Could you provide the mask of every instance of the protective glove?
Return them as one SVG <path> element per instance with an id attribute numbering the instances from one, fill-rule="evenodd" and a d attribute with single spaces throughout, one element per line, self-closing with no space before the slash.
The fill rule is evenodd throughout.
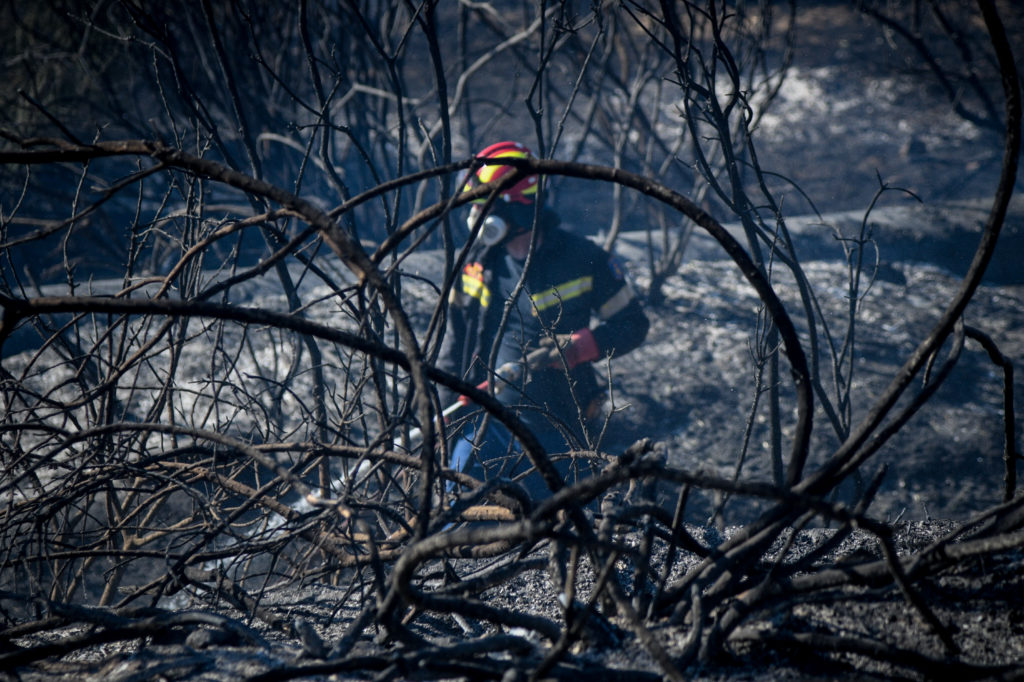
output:
<path id="1" fill-rule="evenodd" d="M 581 364 L 598 359 L 599 353 L 596 341 L 590 328 L 582 328 L 570 334 L 559 334 L 541 339 L 539 349 L 529 354 L 527 358 L 530 368 L 535 369 L 547 367 L 556 368 L 562 367 L 562 357 L 570 370 Z"/>

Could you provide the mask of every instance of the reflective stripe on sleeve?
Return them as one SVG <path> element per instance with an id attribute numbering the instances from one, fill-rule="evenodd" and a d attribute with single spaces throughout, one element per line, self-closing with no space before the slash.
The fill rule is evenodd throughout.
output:
<path id="1" fill-rule="evenodd" d="M 602 320 L 606 320 L 610 318 L 627 307 L 634 300 L 634 292 L 628 281 L 618 290 L 619 291 L 601 306 L 598 311 L 598 317 Z"/>
<path id="2" fill-rule="evenodd" d="M 531 295 L 534 315 L 561 302 L 567 301 L 589 292 L 593 289 L 593 276 L 584 276 L 552 287 L 536 294 Z"/>

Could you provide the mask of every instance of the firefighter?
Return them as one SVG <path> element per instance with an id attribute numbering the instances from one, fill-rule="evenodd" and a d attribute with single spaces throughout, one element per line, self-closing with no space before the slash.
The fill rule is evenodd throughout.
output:
<path id="1" fill-rule="evenodd" d="M 485 214 L 485 198 L 472 204 L 466 223 L 478 235 L 464 268 L 451 290 L 448 326 L 439 361 L 440 367 L 475 384 L 490 379 L 498 400 L 515 410 L 549 453 L 563 453 L 587 443 L 586 428 L 599 413 L 606 393 L 600 386 L 593 362 L 622 356 L 638 347 L 646 337 L 650 323 L 629 281 L 623 261 L 587 239 L 560 228 L 557 213 L 537 203 L 539 177 L 530 174 L 502 191 Z M 516 479 L 531 466 L 504 425 L 479 415 L 457 427 L 452 449 L 452 468 L 483 480 L 499 476 Z M 532 152 L 519 142 L 505 141 L 488 146 L 476 155 L 478 159 L 530 158 Z M 515 169 L 510 165 L 482 165 L 467 178 L 465 190 L 497 181 Z M 534 498 L 550 493 L 538 474 L 521 479 Z M 503 315 L 509 300 L 512 307 Z"/>

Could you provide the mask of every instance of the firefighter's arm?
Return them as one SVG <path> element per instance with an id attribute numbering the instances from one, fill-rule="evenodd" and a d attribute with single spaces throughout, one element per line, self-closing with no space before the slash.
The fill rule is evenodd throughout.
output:
<path id="1" fill-rule="evenodd" d="M 568 334 L 559 334 L 541 340 L 540 349 L 529 356 L 528 363 L 532 369 L 547 366 L 560 366 L 563 359 L 570 369 L 580 364 L 593 361 L 609 355 L 620 356 L 633 350 L 644 341 L 649 329 L 649 321 L 640 303 L 628 282 L 623 282 L 621 287 L 598 311 L 598 322 L 594 327 L 580 329 Z"/>
<path id="2" fill-rule="evenodd" d="M 599 357 L 608 355 L 621 356 L 640 346 L 646 338 L 650 325 L 647 315 L 628 281 L 625 281 L 617 293 L 598 309 L 598 324 L 590 330 L 594 338 Z"/>

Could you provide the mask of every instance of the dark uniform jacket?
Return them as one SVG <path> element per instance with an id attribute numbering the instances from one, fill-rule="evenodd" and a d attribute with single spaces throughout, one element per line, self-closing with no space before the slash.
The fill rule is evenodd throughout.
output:
<path id="1" fill-rule="evenodd" d="M 592 329 L 601 358 L 622 355 L 638 347 L 645 339 L 650 323 L 627 278 L 623 262 L 584 237 L 577 236 L 556 227 L 547 227 L 529 262 L 525 284 L 510 313 L 497 346 L 495 367 L 518 362 L 548 334 L 567 334 L 588 326 Z M 440 368 L 476 384 L 492 377 L 485 367 L 492 353 L 506 303 L 521 276 L 524 263 L 511 258 L 502 247 L 473 253 L 452 288 L 448 327 L 438 364 Z M 584 363 L 571 370 L 571 382 L 566 381 L 564 368 L 544 369 L 523 374 L 524 380 L 502 389 L 497 396 L 504 404 L 525 406 L 520 416 L 536 429 L 542 417 L 578 424 L 581 412 L 601 394 L 592 363 Z M 597 326 L 590 325 L 594 317 L 598 320 Z"/>

